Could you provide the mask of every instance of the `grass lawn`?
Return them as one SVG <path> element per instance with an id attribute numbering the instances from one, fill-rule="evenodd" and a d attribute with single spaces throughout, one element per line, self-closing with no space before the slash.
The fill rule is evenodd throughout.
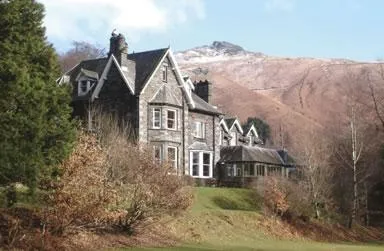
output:
<path id="1" fill-rule="evenodd" d="M 252 211 L 260 211 L 261 205 L 261 198 L 249 189 L 231 188 L 218 188 L 200 187 L 196 187 L 195 190 L 195 200 L 191 210 L 193 213 L 197 213 L 206 211 L 217 210 L 229 210 Z"/>
<path id="2" fill-rule="evenodd" d="M 301 250 L 318 251 L 332 250 L 336 251 L 341 250 L 368 250 L 384 250 L 384 246 L 374 246 L 355 244 L 338 244 L 322 243 L 305 240 L 292 241 L 286 240 L 280 240 L 270 233 L 274 231 L 267 231 L 271 228 L 275 230 L 280 228 L 279 221 L 271 221 L 270 225 L 264 225 L 260 211 L 262 200 L 250 190 L 246 189 L 230 188 L 215 188 L 199 187 L 195 189 L 195 200 L 193 205 L 189 212 L 168 224 L 167 229 L 170 233 L 178 239 L 181 244 L 177 247 L 155 248 L 127 248 L 122 250 L 186 250 L 230 250 L 287 251 Z M 287 235 L 295 236 L 287 232 Z"/>
<path id="3" fill-rule="evenodd" d="M 273 241 L 256 241 L 254 242 L 224 243 L 212 243 L 183 245 L 178 247 L 168 248 L 131 248 L 133 249 L 128 248 L 123 250 L 130 250 L 134 251 L 145 250 L 153 251 L 172 250 L 188 251 L 197 250 L 203 251 L 207 250 L 233 250 L 246 251 L 250 250 L 261 251 L 359 251 L 375 251 L 384 250 L 383 246 L 352 245 L 342 244 L 337 244 L 321 243 L 313 242 Z"/>

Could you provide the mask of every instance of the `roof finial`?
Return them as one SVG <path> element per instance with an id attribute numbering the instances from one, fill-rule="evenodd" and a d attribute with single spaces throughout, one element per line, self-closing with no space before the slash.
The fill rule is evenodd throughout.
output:
<path id="1" fill-rule="evenodd" d="M 115 30 L 114 28 L 111 34 L 112 38 L 113 37 L 119 36 L 118 35 L 116 27 Z"/>

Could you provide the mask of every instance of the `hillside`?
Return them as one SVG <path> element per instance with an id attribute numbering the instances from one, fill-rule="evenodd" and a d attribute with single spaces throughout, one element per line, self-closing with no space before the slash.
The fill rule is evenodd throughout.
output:
<path id="1" fill-rule="evenodd" d="M 134 250 L 255 250 L 287 250 L 315 250 L 319 251 L 332 250 L 382 250 L 381 246 L 370 246 L 362 244 L 357 245 L 347 244 L 324 243 L 324 242 L 379 241 L 382 237 L 382 232 L 374 229 L 369 229 L 361 227 L 352 231 L 339 226 L 313 223 L 300 226 L 294 226 L 276 219 L 264 217 L 261 211 L 262 201 L 252 190 L 233 188 L 216 188 L 200 187 L 195 189 L 195 200 L 191 209 L 183 215 L 170 222 L 169 226 L 162 228 L 162 232 L 166 230 L 177 239 L 176 247 L 133 249 Z"/>
<path id="2" fill-rule="evenodd" d="M 272 127 L 272 135 L 277 143 L 281 133 L 286 135 L 286 144 L 300 130 L 311 127 L 325 127 L 334 123 L 343 123 L 345 119 L 346 101 L 352 90 L 356 89 L 356 85 L 368 86 L 369 83 L 379 87 L 383 81 L 380 74 L 381 64 L 375 63 L 358 62 L 342 59 L 287 58 L 268 56 L 261 53 L 247 51 L 239 46 L 224 42 L 215 41 L 212 45 L 198 47 L 185 51 L 176 53 L 176 57 L 183 71 L 187 73 L 193 80 L 206 79 L 213 81 L 213 103 L 227 113 L 238 116 L 241 120 L 245 120 L 248 116 L 257 116 L 266 120 Z M 363 90 L 362 95 L 367 95 Z M 363 98 L 369 99 L 369 95 Z"/>

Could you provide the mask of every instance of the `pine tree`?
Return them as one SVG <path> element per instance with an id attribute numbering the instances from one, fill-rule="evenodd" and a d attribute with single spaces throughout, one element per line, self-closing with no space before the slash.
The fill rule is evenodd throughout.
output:
<path id="1" fill-rule="evenodd" d="M 266 142 L 266 141 L 270 139 L 270 126 L 263 120 L 259 118 L 255 117 L 248 117 L 246 122 L 245 125 L 250 124 L 254 124 L 255 127 L 258 133 L 260 138 L 262 139 L 265 144 Z"/>
<path id="2" fill-rule="evenodd" d="M 55 173 L 55 167 L 70 152 L 75 135 L 74 125 L 70 118 L 71 109 L 69 105 L 70 97 L 68 87 L 58 86 L 55 81 L 60 72 L 56 53 L 52 45 L 47 42 L 43 25 L 44 11 L 43 5 L 33 0 L 0 0 L 0 109 L 0 185 L 7 185 L 20 182 L 34 188 L 43 179 L 52 177 Z"/>

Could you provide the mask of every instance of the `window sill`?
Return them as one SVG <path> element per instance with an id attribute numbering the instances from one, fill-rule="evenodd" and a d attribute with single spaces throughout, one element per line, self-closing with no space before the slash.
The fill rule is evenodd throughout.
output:
<path id="1" fill-rule="evenodd" d="M 194 178 L 206 179 L 210 179 L 214 177 L 210 176 L 191 176 Z"/>

